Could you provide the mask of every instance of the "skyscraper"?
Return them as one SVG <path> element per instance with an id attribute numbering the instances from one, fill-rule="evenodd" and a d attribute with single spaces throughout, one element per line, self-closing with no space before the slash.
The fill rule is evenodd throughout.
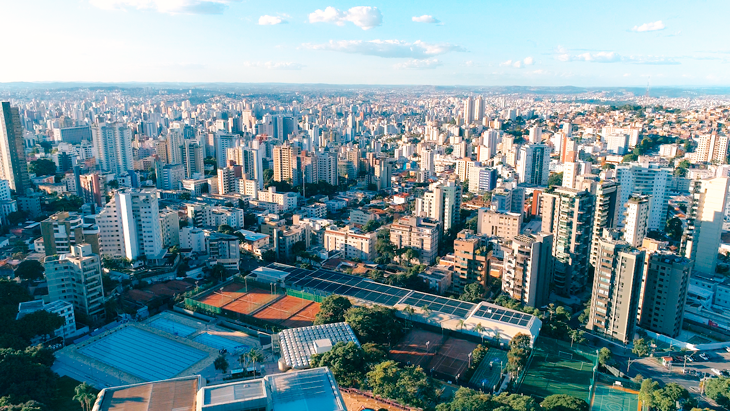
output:
<path id="1" fill-rule="evenodd" d="M 722 164 L 727 164 L 728 146 L 728 135 L 713 133 L 709 135 L 704 135 L 699 137 L 698 147 L 692 155 L 692 159 L 696 162 L 714 162 Z"/>
<path id="2" fill-rule="evenodd" d="M 318 181 L 324 181 L 334 186 L 338 185 L 337 155 L 333 153 L 325 152 L 323 153 L 317 153 L 316 160 L 317 158 L 317 177 Z"/>
<path id="3" fill-rule="evenodd" d="M 485 110 L 485 105 L 484 100 L 482 96 L 478 96 L 475 100 L 474 109 L 474 113 L 473 120 L 476 122 L 481 123 L 484 116 Z"/>
<path id="4" fill-rule="evenodd" d="M 673 170 L 669 168 L 664 168 L 657 164 L 647 164 L 632 163 L 628 164 L 621 164 L 616 167 L 617 180 L 620 186 L 619 211 L 619 227 L 624 225 L 627 201 L 632 194 L 639 194 L 651 196 L 651 203 L 649 215 L 649 230 L 664 230 L 668 206 L 667 195 L 672 178 Z"/>
<path id="5" fill-rule="evenodd" d="M 299 169 L 297 166 L 297 158 L 300 153 L 299 149 L 300 148 L 286 144 L 280 146 L 276 146 L 272 149 L 273 165 L 273 181 L 287 181 L 294 186 L 297 185 L 298 178 L 297 173 Z"/>
<path id="6" fill-rule="evenodd" d="M 24 149 L 23 131 L 18 107 L 11 107 L 9 102 L 0 102 L 0 180 L 7 180 L 11 188 L 20 196 L 25 195 L 27 191 L 30 187 L 30 183 Z"/>
<path id="7" fill-rule="evenodd" d="M 185 178 L 188 179 L 192 179 L 194 174 L 198 173 L 202 175 L 204 172 L 204 161 L 203 148 L 195 140 L 184 140 L 182 145 L 179 148 L 181 154 L 180 157 L 183 165 Z"/>
<path id="8" fill-rule="evenodd" d="M 548 301 L 553 274 L 553 264 L 552 249 L 553 235 L 540 233 L 531 235 L 518 235 L 509 242 L 505 250 L 503 279 L 502 284 L 502 291 L 506 293 L 512 298 L 530 307 L 543 307 Z"/>
<path id="9" fill-rule="evenodd" d="M 98 163 L 103 171 L 111 172 L 118 176 L 122 175 L 129 170 L 133 170 L 133 159 L 131 130 L 127 127 L 118 123 L 101 123 L 92 127 L 92 135 Z"/>
<path id="10" fill-rule="evenodd" d="M 456 180 L 445 180 L 434 183 L 429 186 L 429 191 L 425 192 L 423 198 L 416 199 L 415 209 L 414 214 L 423 217 L 428 217 L 440 221 L 444 233 L 456 226 L 459 222 L 461 205 L 462 187 Z"/>
<path id="11" fill-rule="evenodd" d="M 692 195 L 692 201 L 687 210 L 687 229 L 682 238 L 681 250 L 685 256 L 695 262 L 695 270 L 708 274 L 714 274 L 717 263 L 717 256 L 723 224 L 730 178 L 724 177 L 705 180 L 696 180 L 691 182 L 690 191 Z"/>
<path id="12" fill-rule="evenodd" d="M 645 236 L 648 230 L 648 221 L 650 205 L 651 201 L 650 197 L 641 195 L 632 195 L 626 204 L 626 212 L 624 230 L 624 240 L 629 243 L 632 247 L 640 247 Z"/>
<path id="13" fill-rule="evenodd" d="M 101 253 L 118 257 L 124 257 L 134 260 L 142 256 L 149 258 L 157 258 L 163 250 L 163 243 L 159 215 L 159 208 L 157 194 L 154 190 L 142 191 L 135 189 L 130 189 L 123 191 L 116 191 L 110 201 L 98 215 L 97 222 L 99 229 L 99 242 Z"/>
<path id="14" fill-rule="evenodd" d="M 474 118 L 474 102 L 471 96 L 470 96 L 465 99 L 464 104 L 464 124 L 470 124 Z"/>
<path id="15" fill-rule="evenodd" d="M 586 191 L 564 188 L 557 188 L 551 193 L 542 193 L 542 233 L 554 233 L 553 250 L 553 256 L 555 260 L 554 277 L 554 284 L 559 294 L 564 295 L 573 295 L 582 291 L 587 284 L 588 267 L 595 202 L 594 197 Z"/>
<path id="16" fill-rule="evenodd" d="M 520 147 L 520 158 L 518 161 L 518 172 L 521 183 L 533 184 L 534 185 L 543 186 L 548 185 L 550 156 L 550 150 L 548 146 L 544 144 L 531 144 Z"/>
<path id="17" fill-rule="evenodd" d="M 619 194 L 619 186 L 616 182 L 608 180 L 604 180 L 597 183 L 595 202 L 595 211 L 593 223 L 590 260 L 590 264 L 594 267 L 596 267 L 599 242 L 598 240 L 603 236 L 604 229 L 614 230 L 618 222 L 618 212 L 619 206 L 618 202 Z"/>
<path id="18" fill-rule="evenodd" d="M 71 253 L 52 255 L 46 258 L 44 262 L 50 300 L 64 300 L 73 304 L 74 308 L 95 319 L 101 319 L 104 315 L 104 301 L 101 266 L 99 256 L 92 252 L 92 247 L 88 244 L 80 244 L 71 246 Z"/>
<path id="19" fill-rule="evenodd" d="M 643 298 L 639 323 L 641 327 L 673 338 L 677 337 L 682 330 L 682 325 L 690 275 L 694 263 L 688 259 L 667 251 L 647 252 L 644 282 Z"/>
<path id="20" fill-rule="evenodd" d="M 644 267 L 644 252 L 631 247 L 628 243 L 604 238 L 599 239 L 598 256 L 599 265 L 595 269 L 589 320 L 585 328 L 606 337 L 627 343 L 633 340 L 640 304 L 641 290 Z"/>

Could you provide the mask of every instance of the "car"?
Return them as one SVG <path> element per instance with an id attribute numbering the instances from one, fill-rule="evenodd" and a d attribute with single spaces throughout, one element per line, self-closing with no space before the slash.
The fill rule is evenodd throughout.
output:
<path id="1" fill-rule="evenodd" d="M 722 374 L 718 369 L 714 368 L 712 368 L 711 371 L 715 374 L 719 376 L 722 376 Z"/>
<path id="2" fill-rule="evenodd" d="M 685 356 L 686 360 L 690 362 L 693 362 L 694 361 L 693 357 L 688 355 L 689 356 Z"/>
<path id="3" fill-rule="evenodd" d="M 700 353 L 699 356 L 702 360 L 707 361 L 709 360 L 709 357 L 704 353 Z"/>
<path id="4" fill-rule="evenodd" d="M 673 362 L 679 363 L 684 361 L 684 358 L 680 356 L 674 356 L 673 358 L 672 356 Z"/>
<path id="5" fill-rule="evenodd" d="M 726 347 L 725 346 L 725 350 L 729 353 L 730 353 L 730 346 Z"/>

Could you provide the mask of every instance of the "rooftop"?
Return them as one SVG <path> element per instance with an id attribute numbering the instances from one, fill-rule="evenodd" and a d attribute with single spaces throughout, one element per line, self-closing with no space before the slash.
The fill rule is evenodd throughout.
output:
<path id="1" fill-rule="evenodd" d="M 327 339 L 332 347 L 339 342 L 354 342 L 359 346 L 359 342 L 350 326 L 344 322 L 339 323 L 310 326 L 284 330 L 278 334 L 280 342 L 282 357 L 288 366 L 295 368 L 308 368 L 310 365 L 310 359 L 312 355 L 317 353 L 313 344 L 317 340 Z"/>
<path id="2" fill-rule="evenodd" d="M 199 375 L 175 379 L 104 389 L 98 396 L 94 411 L 195 411 L 196 394 L 201 383 Z"/>

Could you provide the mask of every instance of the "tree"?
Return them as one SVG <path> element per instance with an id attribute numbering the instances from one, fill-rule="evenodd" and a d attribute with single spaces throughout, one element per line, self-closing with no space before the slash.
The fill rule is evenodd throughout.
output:
<path id="1" fill-rule="evenodd" d="M 19 264 L 15 271 L 15 275 L 23 280 L 34 281 L 43 278 L 43 274 L 45 270 L 44 266 L 39 261 L 35 260 L 25 260 Z"/>
<path id="2" fill-rule="evenodd" d="M 562 185 L 563 177 L 563 172 L 558 172 L 560 173 L 554 173 L 550 174 L 548 181 L 548 188 L 556 186 L 560 186 Z"/>
<path id="3" fill-rule="evenodd" d="M 680 241 L 684 230 L 682 222 L 679 218 L 675 217 L 667 221 L 665 231 L 666 235 L 676 242 Z"/>
<path id="4" fill-rule="evenodd" d="M 668 383 L 662 388 L 653 392 L 654 399 L 653 404 L 660 411 L 676 411 L 676 403 L 679 401 L 685 401 L 691 398 L 690 397 L 689 392 L 683 387 L 675 383 Z"/>
<path id="5" fill-rule="evenodd" d="M 81 405 L 83 411 L 91 411 L 93 405 L 96 400 L 96 395 L 92 386 L 85 382 L 81 384 L 76 386 L 74 390 L 75 394 L 72 400 L 78 401 Z"/>
<path id="6" fill-rule="evenodd" d="M 517 333 L 511 340 L 509 344 L 510 349 L 522 349 L 529 350 L 531 346 L 532 341 L 530 336 L 522 333 Z"/>
<path id="7" fill-rule="evenodd" d="M 647 342 L 642 338 L 634 339 L 632 353 L 640 357 L 643 357 L 649 354 L 650 348 Z"/>
<path id="8" fill-rule="evenodd" d="M 680 177 L 685 177 L 687 173 L 690 166 L 690 164 L 688 160 L 682 160 L 677 166 L 675 170 L 674 171 L 674 175 Z"/>
<path id="9" fill-rule="evenodd" d="M 12 225 L 16 225 L 23 222 L 27 218 L 28 214 L 27 212 L 23 211 L 16 211 L 8 214 L 7 217 L 8 223 Z"/>
<path id="10" fill-rule="evenodd" d="M 191 193 L 189 192 L 184 192 L 179 195 L 179 199 L 182 200 L 186 201 L 191 199 L 192 197 Z"/>
<path id="11" fill-rule="evenodd" d="M 235 231 L 230 225 L 223 224 L 218 227 L 218 232 L 224 234 L 232 235 Z"/>
<path id="12" fill-rule="evenodd" d="M 365 232 L 370 232 L 380 227 L 380 223 L 376 220 L 369 220 L 362 226 L 362 230 Z"/>
<path id="13" fill-rule="evenodd" d="M 212 266 L 211 277 L 218 279 L 220 279 L 222 282 L 227 273 L 226 269 L 223 265 L 219 264 L 216 264 Z"/>
<path id="14" fill-rule="evenodd" d="M 272 262 L 276 261 L 277 257 L 277 255 L 275 251 L 270 249 L 268 250 L 267 250 L 261 254 L 262 259 L 267 262 Z"/>
<path id="15" fill-rule="evenodd" d="M 354 387 L 356 388 L 364 386 L 366 373 L 372 364 L 368 355 L 363 349 L 353 342 L 338 342 L 331 350 L 323 354 L 316 354 L 312 356 L 310 361 L 312 367 L 322 367 L 327 366 L 331 370 L 339 385 L 347 387 Z"/>
<path id="16" fill-rule="evenodd" d="M 435 402 L 438 395 L 438 390 L 433 382 L 420 367 L 413 366 L 401 368 L 394 361 L 390 360 L 376 365 L 373 370 L 367 373 L 367 377 L 368 383 L 374 394 L 384 397 L 393 399 L 402 404 L 412 406 L 425 408 Z"/>
<path id="17" fill-rule="evenodd" d="M 717 378 L 711 378 L 705 381 L 705 392 L 707 396 L 715 401 L 720 405 L 726 408 L 730 408 L 730 378 L 722 377 Z"/>
<path id="18" fill-rule="evenodd" d="M 28 171 L 35 174 L 38 176 L 54 175 L 56 172 L 56 167 L 55 163 L 51 160 L 45 159 L 40 159 L 31 162 L 28 167 Z"/>
<path id="19" fill-rule="evenodd" d="M 345 314 L 352 306 L 351 301 L 345 297 L 337 295 L 330 295 L 322 300 L 320 310 L 315 317 L 314 325 L 328 324 L 333 323 L 341 322 L 345 321 Z"/>
<path id="20" fill-rule="evenodd" d="M 226 373 L 229 367 L 229 364 L 225 356 L 226 355 L 219 355 L 214 362 L 214 368 L 217 370 L 221 371 L 222 373 Z"/>
<path id="21" fill-rule="evenodd" d="M 512 372 L 516 374 L 525 367 L 528 357 L 528 351 L 523 348 L 516 347 L 511 349 L 508 353 L 508 369 Z"/>
<path id="22" fill-rule="evenodd" d="M 612 353 L 611 352 L 608 348 L 604 347 L 600 349 L 598 359 L 600 364 L 606 366 L 604 365 L 608 365 L 611 361 L 612 357 Z"/>
<path id="23" fill-rule="evenodd" d="M 52 336 L 55 330 L 63 326 L 65 321 L 60 315 L 43 310 L 39 310 L 24 316 L 19 320 L 17 322 L 17 334 L 29 341 L 36 336 Z"/>
<path id="24" fill-rule="evenodd" d="M 654 381 L 650 379 L 646 379 L 642 381 L 640 390 L 639 394 L 639 398 L 645 410 L 649 410 L 654 407 L 654 392 L 659 389 L 659 383 Z"/>
<path id="25" fill-rule="evenodd" d="M 571 344 L 571 348 L 573 344 L 581 344 L 585 342 L 586 340 L 584 336 L 584 331 L 580 330 L 571 330 L 570 332 Z"/>
<path id="26" fill-rule="evenodd" d="M 381 344 L 391 343 L 398 340 L 402 332 L 402 325 L 395 315 L 395 309 L 380 306 L 372 307 L 353 307 L 347 310 L 344 316 L 345 321 L 351 326 L 361 342 L 367 343 L 370 342 Z"/>
<path id="27" fill-rule="evenodd" d="M 484 290 L 483 286 L 479 282 L 476 282 L 465 285 L 463 294 L 458 298 L 461 300 L 471 302 L 479 302 L 483 300 Z"/>
<path id="28" fill-rule="evenodd" d="M 545 411 L 588 411 L 589 405 L 584 400 L 565 394 L 556 394 L 546 397 L 540 405 Z"/>
<path id="29" fill-rule="evenodd" d="M 247 354 L 248 354 L 248 358 L 255 370 L 257 362 L 258 363 L 264 361 L 264 356 L 262 352 L 258 350 L 252 348 Z"/>

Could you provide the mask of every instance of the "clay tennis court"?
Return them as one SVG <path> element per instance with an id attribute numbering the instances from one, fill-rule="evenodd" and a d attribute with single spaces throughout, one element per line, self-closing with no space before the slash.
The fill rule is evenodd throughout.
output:
<path id="1" fill-rule="evenodd" d="M 428 370 L 433 369 L 434 372 L 455 377 L 464 374 L 468 367 L 469 359 L 469 355 L 477 346 L 477 344 L 461 339 L 450 337 L 444 343 L 428 365 Z"/>
<path id="2" fill-rule="evenodd" d="M 278 294 L 271 294 L 269 290 L 256 288 L 248 287 L 249 292 L 244 294 L 234 301 L 223 306 L 224 309 L 235 312 L 249 315 L 266 306 L 281 296 Z"/>
<path id="3" fill-rule="evenodd" d="M 418 329 L 413 329 L 395 346 L 389 351 L 389 358 L 404 364 L 419 365 L 426 370 L 429 370 L 428 365 L 436 354 L 444 339 L 441 334 Z M 426 342 L 429 342 L 428 347 L 428 354 L 427 351 Z"/>
<path id="4" fill-rule="evenodd" d="M 317 314 L 320 310 L 320 303 L 315 302 L 311 302 L 311 303 L 291 317 L 282 323 L 282 326 L 289 328 L 295 328 L 300 327 L 309 326 L 313 325 L 315 318 Z"/>
<path id="5" fill-rule="evenodd" d="M 205 304 L 216 307 L 222 307 L 227 304 L 228 304 L 246 294 L 244 285 L 235 282 L 230 284 L 225 285 L 221 291 L 215 290 L 201 300 L 200 301 Z"/>
<path id="6" fill-rule="evenodd" d="M 280 324 L 294 316 L 299 312 L 305 309 L 314 302 L 287 295 L 252 315 L 256 318 L 276 324 Z"/>

